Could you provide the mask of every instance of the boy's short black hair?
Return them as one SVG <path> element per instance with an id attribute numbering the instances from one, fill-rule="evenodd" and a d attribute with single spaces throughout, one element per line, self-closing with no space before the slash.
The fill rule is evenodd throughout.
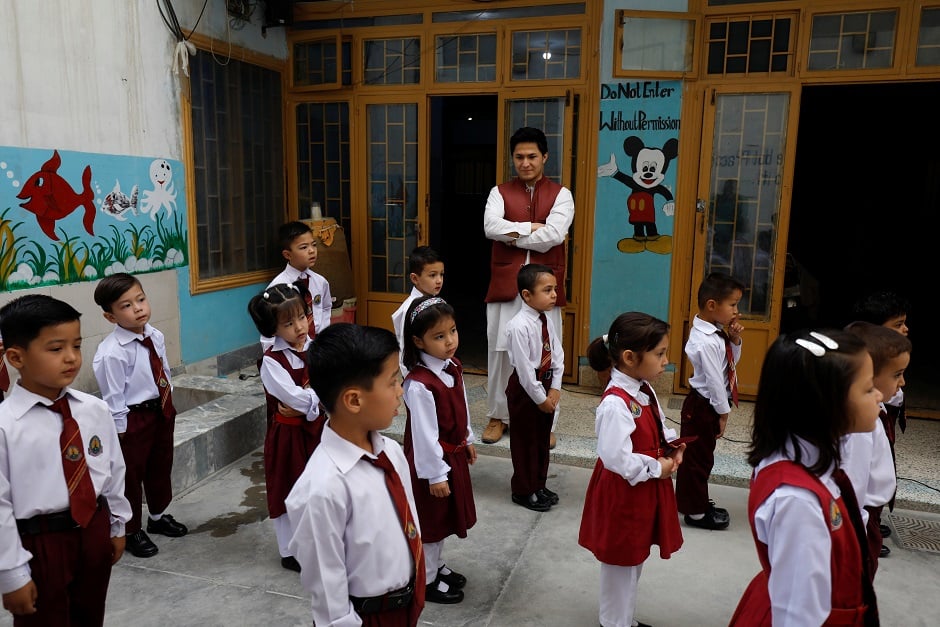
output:
<path id="1" fill-rule="evenodd" d="M 94 292 L 94 301 L 101 307 L 104 312 L 111 313 L 112 306 L 121 296 L 136 285 L 142 286 L 139 280 L 135 277 L 127 273 L 116 273 L 102 279 L 99 283 Z"/>
<path id="2" fill-rule="evenodd" d="M 295 239 L 300 236 L 307 233 L 312 233 L 311 227 L 306 223 L 299 221 L 291 221 L 280 226 L 278 230 L 278 237 L 282 250 L 289 250 Z"/>
<path id="3" fill-rule="evenodd" d="M 553 270 L 548 266 L 540 264 L 528 264 L 521 266 L 517 276 L 517 285 L 520 296 L 523 290 L 527 290 L 533 292 L 538 281 L 539 275 L 546 273 L 554 276 Z"/>
<path id="4" fill-rule="evenodd" d="M 712 272 L 704 278 L 698 289 L 697 302 L 699 308 L 704 309 L 709 300 L 713 300 L 719 303 L 732 295 L 735 290 L 740 290 L 743 294 L 746 286 L 739 280 L 727 274 L 718 272 Z"/>
<path id="5" fill-rule="evenodd" d="M 440 256 L 435 250 L 428 246 L 419 246 L 414 249 L 409 257 L 409 274 L 413 273 L 420 276 L 426 266 L 433 263 L 443 262 Z"/>
<path id="6" fill-rule="evenodd" d="M 352 386 L 358 386 L 370 391 L 375 380 L 382 372 L 383 365 L 388 357 L 399 353 L 399 345 L 395 334 L 385 329 L 348 323 L 336 323 L 318 333 L 308 349 L 307 358 L 308 373 L 311 386 L 328 412 L 332 413 L 341 392 Z"/>
<path id="7" fill-rule="evenodd" d="M 12 300 L 0 309 L 0 332 L 5 348 L 16 346 L 25 349 L 31 341 L 38 337 L 43 328 L 79 320 L 82 314 L 66 302 L 41 294 L 30 294 Z"/>
<path id="8" fill-rule="evenodd" d="M 852 312 L 854 320 L 869 322 L 878 325 L 882 325 L 889 320 L 906 315 L 910 312 L 910 304 L 908 300 L 894 292 L 888 291 L 879 291 L 870 294 L 855 303 Z"/>
<path id="9" fill-rule="evenodd" d="M 845 330 L 862 339 L 865 343 L 867 349 L 872 358 L 874 373 L 877 376 L 885 365 L 892 359 L 904 353 L 910 353 L 912 349 L 912 343 L 909 338 L 894 330 L 876 323 L 861 320 L 853 322 L 846 326 Z"/>
<path id="10" fill-rule="evenodd" d="M 520 143 L 536 143 L 540 153 L 544 155 L 548 153 L 548 148 L 547 139 L 543 131 L 537 128 L 531 127 L 521 127 L 511 136 L 509 144 L 510 150 L 510 154 L 514 153 L 516 146 Z"/>

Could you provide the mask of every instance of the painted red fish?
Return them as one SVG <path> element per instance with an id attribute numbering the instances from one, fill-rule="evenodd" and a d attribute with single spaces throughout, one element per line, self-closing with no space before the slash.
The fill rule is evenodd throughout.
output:
<path id="1" fill-rule="evenodd" d="M 84 228 L 89 234 L 94 235 L 93 229 L 95 216 L 94 193 L 91 187 L 91 179 L 92 175 L 90 166 L 85 167 L 82 177 L 83 190 L 80 194 L 76 193 L 68 182 L 56 173 L 62 160 L 55 149 L 53 156 L 35 173 L 27 180 L 17 198 L 29 200 L 19 205 L 36 215 L 39 226 L 48 237 L 56 241 L 60 238 L 55 233 L 55 224 L 57 220 L 64 218 L 81 206 L 85 209 L 83 221 Z"/>

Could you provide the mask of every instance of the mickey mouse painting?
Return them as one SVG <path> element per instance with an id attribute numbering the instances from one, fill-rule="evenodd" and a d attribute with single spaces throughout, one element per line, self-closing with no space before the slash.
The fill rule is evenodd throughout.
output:
<path id="1" fill-rule="evenodd" d="M 656 227 L 655 198 L 657 194 L 664 198 L 663 211 L 665 215 L 672 216 L 674 212 L 673 195 L 663 183 L 669 163 L 678 156 L 678 140 L 674 138 L 667 140 L 661 148 L 645 146 L 642 140 L 636 136 L 628 136 L 623 143 L 624 152 L 632 159 L 632 177 L 619 170 L 613 152 L 608 163 L 598 167 L 598 177 L 612 177 L 627 186 L 631 191 L 627 199 L 629 222 L 634 228 L 634 236 L 619 240 L 617 247 L 623 253 L 639 253 L 645 250 L 659 254 L 671 253 L 672 247 L 672 235 L 660 235 Z"/>

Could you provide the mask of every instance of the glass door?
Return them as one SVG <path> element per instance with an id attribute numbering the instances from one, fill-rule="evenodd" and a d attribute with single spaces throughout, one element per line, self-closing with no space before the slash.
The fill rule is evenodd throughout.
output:
<path id="1" fill-rule="evenodd" d="M 739 307 L 744 328 L 744 348 L 738 368 L 739 387 L 743 395 L 755 395 L 764 354 L 779 332 L 794 160 L 798 110 L 799 86 L 782 91 L 778 85 L 771 89 L 743 92 L 711 87 L 706 95 L 701 154 L 709 157 L 701 162 L 698 188 L 689 320 L 697 313 L 697 291 L 703 277 L 712 272 L 724 272 L 742 281 L 747 286 Z M 680 385 L 686 385 L 691 372 L 687 359 L 683 361 Z"/>
<path id="2" fill-rule="evenodd" d="M 409 255 L 416 246 L 424 244 L 427 219 L 426 196 L 426 177 L 423 165 L 426 129 L 423 123 L 425 113 L 423 103 L 413 100 L 392 101 L 386 97 L 380 102 L 366 100 L 362 102 L 364 161 L 363 172 L 365 201 L 365 253 L 362 257 L 366 271 L 366 324 L 391 328 L 391 316 L 411 289 L 407 269 Z"/>

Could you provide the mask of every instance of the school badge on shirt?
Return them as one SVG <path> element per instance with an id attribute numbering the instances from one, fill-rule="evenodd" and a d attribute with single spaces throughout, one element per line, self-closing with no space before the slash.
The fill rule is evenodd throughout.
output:
<path id="1" fill-rule="evenodd" d="M 407 525 L 407 537 L 410 539 L 414 539 L 417 533 L 416 527 L 413 522 L 409 521 Z"/>
<path id="2" fill-rule="evenodd" d="M 103 451 L 102 443 L 98 435 L 93 435 L 89 442 L 88 454 L 94 457 L 99 456 Z"/>
<path id="3" fill-rule="evenodd" d="M 320 304 L 322 300 L 322 296 L 320 294 L 316 294 L 313 299 L 313 303 L 316 305 Z"/>
<path id="4" fill-rule="evenodd" d="M 834 498 L 830 503 L 829 511 L 830 519 L 830 525 L 833 531 L 840 529 L 843 523 L 843 517 L 840 509 Z"/>
<path id="5" fill-rule="evenodd" d="M 639 403 L 635 400 L 631 400 L 629 405 L 629 409 L 631 412 L 634 418 L 639 418 L 642 412 L 642 408 Z"/>

